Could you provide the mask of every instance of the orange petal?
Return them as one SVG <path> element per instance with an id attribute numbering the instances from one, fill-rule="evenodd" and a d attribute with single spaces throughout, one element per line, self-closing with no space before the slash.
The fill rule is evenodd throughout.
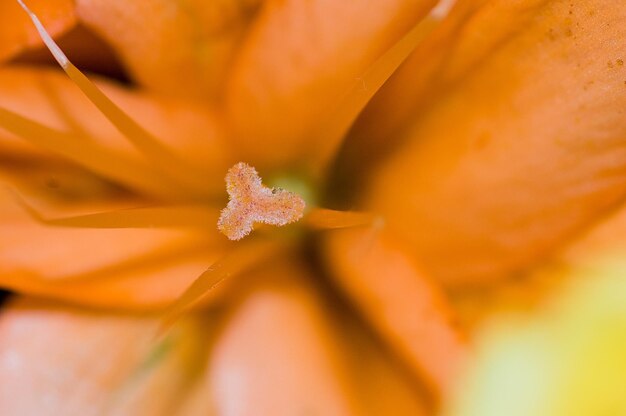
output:
<path id="1" fill-rule="evenodd" d="M 354 414 L 350 396 L 346 390 L 344 370 L 338 361 L 337 350 L 319 301 L 314 297 L 302 276 L 305 272 L 290 266 L 278 265 L 254 274 L 254 284 L 239 300 L 213 348 L 210 367 L 211 384 L 215 391 L 217 413 L 225 415 L 270 415 L 323 414 L 343 415 Z"/>
<path id="2" fill-rule="evenodd" d="M 193 169 L 173 152 L 161 143 L 161 141 L 145 129 L 116 104 L 80 70 L 68 60 L 66 56 L 42 25 L 39 19 L 23 2 L 19 0 L 20 5 L 30 17 L 36 27 L 44 43 L 55 59 L 72 81 L 100 112 L 149 163 L 153 168 L 161 174 L 163 181 L 173 181 L 173 189 L 182 189 L 188 192 L 190 184 L 196 184 L 190 188 L 195 194 L 197 190 L 202 190 L 204 183 Z M 33 139 L 42 128 L 9 112 L 3 111 L 3 125 L 12 132 L 24 138 Z M 59 135 L 52 132 L 47 132 L 43 129 L 42 135 Z M 82 157 L 88 158 L 88 154 Z M 123 165 L 128 163 L 119 163 Z"/>
<path id="3" fill-rule="evenodd" d="M 4 237 L 0 241 L 0 286 L 21 292 L 63 299 L 84 304 L 122 308 L 141 308 L 162 306 L 177 298 L 195 278 L 211 264 L 219 254 L 218 244 L 211 241 L 211 237 L 219 237 L 216 231 L 206 237 L 195 236 L 187 231 L 158 229 L 74 229 L 51 227 L 35 223 L 16 203 L 8 194 L 0 192 L 0 234 Z"/>
<path id="4" fill-rule="evenodd" d="M 124 79 L 128 77 L 114 50 L 103 40 L 83 25 L 77 24 L 71 29 L 59 36 L 55 36 L 54 39 L 64 53 L 71 58 L 72 62 L 83 71 L 93 72 L 116 79 Z M 45 44 L 41 46 L 22 52 L 12 60 L 12 64 L 20 64 L 57 66 L 57 63 Z"/>
<path id="5" fill-rule="evenodd" d="M 41 41 L 34 26 L 28 17 L 21 9 L 16 1 L 7 0 L 0 3 L 0 62 L 14 56 L 26 48 L 41 45 Z M 70 0 L 31 0 L 27 3 L 40 17 L 43 23 L 49 30 L 52 36 L 58 35 L 73 27 L 77 21 L 74 12 L 74 2 Z"/>
<path id="6" fill-rule="evenodd" d="M 419 385 L 355 319 L 340 309 L 332 308 L 320 299 L 317 292 L 302 277 L 311 278 L 300 269 L 274 265 L 264 272 L 253 272 L 247 282 L 255 282 L 234 305 L 235 310 L 228 316 L 224 330 L 216 334 L 216 355 L 206 364 L 209 370 L 189 394 L 184 414 L 214 414 L 218 408 L 225 414 L 246 412 L 246 406 L 254 406 L 255 402 L 246 402 L 264 393 L 261 403 L 267 407 L 255 409 L 254 414 L 281 414 L 299 406 L 296 400 L 304 396 L 308 403 L 317 398 L 321 391 L 329 388 L 315 385 L 324 382 L 320 379 L 327 371 L 328 365 L 349 371 L 345 378 L 343 373 L 334 376 L 328 384 L 330 389 L 346 379 L 349 385 L 340 391 L 353 414 L 374 416 L 385 414 L 413 416 L 429 414 L 426 395 Z M 250 389 L 238 402 L 236 395 L 239 387 L 245 390 L 248 385 Z M 338 366 L 326 362 L 337 358 L 345 364 Z M 216 371 L 211 371 L 217 360 L 227 360 L 218 362 Z M 255 337 L 243 341 L 247 333 Z M 284 394 L 294 391 L 298 393 L 291 396 Z M 318 360 L 322 360 L 322 367 L 317 367 Z M 232 371 L 241 367 L 245 371 Z M 327 415 L 328 407 L 321 412 Z M 314 363 L 308 363 L 310 357 Z"/>
<path id="7" fill-rule="evenodd" d="M 68 162 L 76 163 L 86 170 L 85 175 L 93 176 L 97 174 L 112 180 L 125 187 L 134 188 L 142 193 L 170 197 L 174 192 L 178 193 L 179 186 L 164 185 L 165 181 L 144 163 L 139 163 L 119 153 L 97 144 L 84 135 L 68 133 L 53 129 L 6 109 L 0 108 L 0 124 L 6 131 L 35 146 L 42 150 L 47 150 L 63 158 Z M 19 158 L 21 163 L 25 159 L 11 153 L 8 158 Z"/>
<path id="8" fill-rule="evenodd" d="M 453 301 L 460 317 L 467 326 L 478 326 L 493 315 L 514 312 L 528 313 L 536 310 L 568 288 L 573 278 L 594 279 L 612 270 L 619 271 L 623 266 L 623 261 L 626 257 L 626 208 L 622 205 L 616 210 L 597 216 L 593 223 L 574 235 L 557 251 L 539 265 L 514 279 L 508 279 L 486 287 L 470 291 L 465 290 L 455 293 Z"/>
<path id="9" fill-rule="evenodd" d="M 334 318 L 332 322 L 339 324 L 337 334 L 341 335 L 342 343 L 345 347 L 343 357 L 349 366 L 350 378 L 358 405 L 358 410 L 356 414 L 366 416 L 392 415 L 397 416 L 424 416 L 433 414 L 433 400 L 427 389 L 404 365 L 369 329 L 364 327 L 368 324 L 346 314 L 339 319 Z"/>
<path id="10" fill-rule="evenodd" d="M 390 227 L 434 277 L 452 283 L 483 282 L 500 278 L 535 263 L 567 241 L 571 235 L 620 202 L 626 193 L 626 170 L 622 162 L 626 156 L 626 121 L 622 110 L 626 104 L 626 47 L 621 41 L 626 35 L 626 7 L 607 0 L 592 0 L 579 3 L 564 1 L 542 2 L 489 2 L 466 20 L 454 42 L 445 46 L 453 52 L 445 59 L 435 82 L 438 94 L 429 96 L 429 105 L 421 108 L 403 137 L 406 141 L 375 173 L 368 200 L 369 208 L 385 215 Z"/>
<path id="11" fill-rule="evenodd" d="M 132 2 L 105 0 L 77 0 L 77 13 L 80 20 L 110 43 L 120 55 L 135 79 L 141 84 L 154 91 L 181 96 L 204 99 L 215 98 L 220 90 L 234 51 L 254 14 L 261 0 L 214 1 L 208 2 L 197 0 L 192 1 L 146 0 Z"/>
<path id="12" fill-rule="evenodd" d="M 233 278 L 237 278 L 262 264 L 272 258 L 285 252 L 285 241 L 259 240 L 247 241 L 233 246 L 221 257 L 215 260 L 202 274 L 198 276 L 163 314 L 163 330 L 168 330 L 174 322 L 195 304 L 205 298 L 214 296 L 216 289 Z"/>
<path id="13" fill-rule="evenodd" d="M 165 99 L 129 91 L 116 85 L 100 81 L 98 85 L 102 88 L 103 92 L 146 129 L 161 140 L 176 156 L 185 160 L 206 176 L 206 193 L 222 195 L 223 191 L 223 176 L 232 161 L 222 135 L 220 124 L 212 110 L 206 107 L 172 99 Z M 83 140 L 91 139 L 101 145 L 130 157 L 138 163 L 143 160 L 128 142 L 83 95 L 66 76 L 58 71 L 20 68 L 4 68 L 0 73 L 0 106 L 50 127 L 83 136 Z M 0 129 L 0 143 L 8 152 L 26 154 L 41 153 L 22 140 Z M 145 170 L 151 171 L 148 165 Z"/>
<path id="14" fill-rule="evenodd" d="M 22 157 L 12 153 L 4 154 L 0 150 L 0 186 L 8 186 L 22 194 L 30 200 L 37 201 L 39 209 L 45 206 L 45 211 L 53 215 L 62 213 L 66 215 L 75 214 L 83 210 L 88 211 L 95 211 L 102 208 L 111 209 L 135 206 L 148 203 L 139 198 L 130 196 L 127 190 L 122 189 L 118 186 L 73 164 L 43 155 L 39 157 Z"/>
<path id="15" fill-rule="evenodd" d="M 626 208 L 622 206 L 617 210 L 597 217 L 595 222 L 570 239 L 561 249 L 551 255 L 549 259 L 523 276 L 511 281 L 506 281 L 492 288 L 473 294 L 459 294 L 456 302 L 462 307 L 467 308 L 464 312 L 465 317 L 479 321 L 492 314 L 510 309 L 528 311 L 559 293 L 575 278 L 594 279 L 612 271 L 618 272 L 624 268 L 624 259 L 626 259 Z"/>
<path id="16" fill-rule="evenodd" d="M 385 85 L 373 98 L 353 126 L 349 140 L 353 152 L 358 153 L 359 159 L 379 158 L 381 149 L 386 149 L 397 143 L 402 137 L 398 132 L 413 121 L 423 106 L 428 105 L 430 99 L 441 91 L 441 83 L 449 80 L 448 70 L 453 73 L 460 71 L 456 68 L 450 70 L 447 65 L 450 57 L 470 55 L 469 63 L 460 65 L 464 71 L 470 65 L 481 59 L 483 55 L 490 52 L 499 39 L 506 36 L 516 29 L 506 24 L 491 28 L 490 37 L 483 37 L 484 44 L 475 50 L 459 52 L 454 42 L 459 42 L 468 34 L 463 33 L 464 26 L 485 0 L 457 0 L 455 5 L 445 18 L 437 17 L 435 9 L 421 24 L 425 33 L 425 37 Z M 525 4 L 520 8 L 525 9 L 529 5 Z M 439 7 L 447 2 L 440 2 Z M 366 164 L 366 160 L 359 161 Z"/>
<path id="17" fill-rule="evenodd" d="M 315 136 L 320 124 L 332 116 L 333 108 L 376 60 L 409 30 L 435 2 L 430 0 L 410 1 L 403 0 L 363 2 L 340 2 L 325 0 L 306 2 L 289 0 L 281 2 L 266 2 L 238 56 L 226 92 L 229 118 L 244 158 L 258 167 L 275 166 L 300 160 L 312 161 L 318 157 L 319 141 L 327 138 Z"/>
<path id="18" fill-rule="evenodd" d="M 600 262 L 607 260 L 618 260 L 626 258 L 626 207 L 623 203 L 619 208 L 613 211 L 597 217 L 596 221 L 574 238 L 571 239 L 570 243 L 554 255 L 554 263 L 559 266 L 580 268 L 593 267 Z"/>
<path id="19" fill-rule="evenodd" d="M 152 338 L 158 321 L 144 317 L 105 315 L 22 298 L 10 303 L 0 315 L 0 376 L 10 381 L 0 385 L 0 413 L 10 415 L 59 414 L 72 415 L 111 414 L 161 414 L 166 409 L 175 409 L 186 392 L 188 379 L 192 374 L 193 364 L 201 353 L 202 340 L 198 335 L 202 333 L 192 320 L 179 327 L 179 332 L 169 340 L 167 345 L 153 345 Z"/>
<path id="20" fill-rule="evenodd" d="M 327 244 L 325 251 L 330 264 L 334 270 L 334 277 L 373 326 L 403 358 L 415 373 L 425 378 L 438 394 L 448 391 L 466 354 L 465 342 L 454 326 L 452 313 L 443 295 L 414 264 L 411 259 L 386 236 L 379 234 L 374 230 L 355 230 L 332 231 L 325 240 Z"/>
<path id="21" fill-rule="evenodd" d="M 455 39 L 459 39 L 462 26 L 483 0 L 453 0 L 454 6 L 449 13 L 450 1 L 442 1 L 416 28 L 421 30 L 419 41 L 409 55 L 362 111 L 354 122 L 344 142 L 335 173 L 351 188 L 360 186 L 366 175 L 372 173 L 371 166 L 402 141 L 401 129 L 412 122 L 423 106 L 427 106 L 433 95 L 437 95 L 441 89 L 438 77 L 445 67 L 446 59 L 456 51 L 453 47 Z"/>

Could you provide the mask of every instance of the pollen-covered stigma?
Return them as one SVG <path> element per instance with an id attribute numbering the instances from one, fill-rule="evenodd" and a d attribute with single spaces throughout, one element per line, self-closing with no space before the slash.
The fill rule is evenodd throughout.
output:
<path id="1" fill-rule="evenodd" d="M 294 193 L 278 188 L 270 188 L 263 185 L 260 177 L 255 168 L 241 161 L 229 169 L 225 179 L 229 201 L 226 207 L 221 212 L 217 225 L 218 230 L 232 240 L 239 240 L 246 236 L 253 230 L 256 223 L 262 223 L 270 225 L 281 226 L 298 221 L 303 217 L 306 204 L 302 197 Z"/>

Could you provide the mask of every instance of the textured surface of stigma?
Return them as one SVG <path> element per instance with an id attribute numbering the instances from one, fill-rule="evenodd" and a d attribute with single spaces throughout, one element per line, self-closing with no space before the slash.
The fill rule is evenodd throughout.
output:
<path id="1" fill-rule="evenodd" d="M 232 240 L 238 240 L 249 234 L 253 230 L 255 222 L 278 226 L 282 226 L 297 221 L 302 218 L 305 207 L 305 202 L 299 195 L 279 188 L 269 188 L 263 185 L 262 181 L 255 168 L 245 163 L 241 162 L 230 168 L 226 176 L 226 183 L 229 200 L 227 206 L 221 213 L 217 226 L 219 231 Z"/>

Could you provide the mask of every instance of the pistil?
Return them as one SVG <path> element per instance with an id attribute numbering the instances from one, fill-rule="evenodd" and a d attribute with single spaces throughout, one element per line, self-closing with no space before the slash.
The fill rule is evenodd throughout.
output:
<path id="1" fill-rule="evenodd" d="M 256 223 L 262 223 L 270 225 L 281 226 L 300 220 L 304 214 L 306 204 L 303 198 L 296 194 L 280 188 L 270 188 L 263 185 L 262 181 L 255 168 L 245 163 L 241 162 L 230 168 L 226 176 L 227 191 L 229 196 L 229 201 L 227 206 L 221 213 L 217 226 L 219 231 L 232 240 L 240 240 L 252 231 Z"/>

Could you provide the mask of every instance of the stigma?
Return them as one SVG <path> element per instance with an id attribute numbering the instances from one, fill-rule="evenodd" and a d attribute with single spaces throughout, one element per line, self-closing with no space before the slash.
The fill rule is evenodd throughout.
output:
<path id="1" fill-rule="evenodd" d="M 225 180 L 229 201 L 226 208 L 222 210 L 217 225 L 218 230 L 231 240 L 239 240 L 248 235 L 253 231 L 255 224 L 260 223 L 277 226 L 283 226 L 300 220 L 303 216 L 306 204 L 302 197 L 295 193 L 279 188 L 270 188 L 263 185 L 260 177 L 255 168 L 245 163 L 241 162 L 236 164 L 228 170 Z"/>

